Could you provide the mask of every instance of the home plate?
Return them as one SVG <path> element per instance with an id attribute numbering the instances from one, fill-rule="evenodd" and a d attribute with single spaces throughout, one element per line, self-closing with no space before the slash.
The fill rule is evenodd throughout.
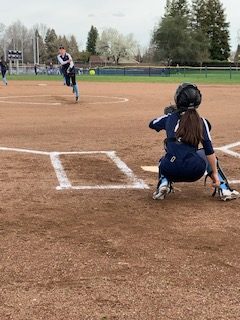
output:
<path id="1" fill-rule="evenodd" d="M 159 169 L 158 170 L 158 166 L 141 166 L 141 167 L 144 171 L 158 173 Z"/>

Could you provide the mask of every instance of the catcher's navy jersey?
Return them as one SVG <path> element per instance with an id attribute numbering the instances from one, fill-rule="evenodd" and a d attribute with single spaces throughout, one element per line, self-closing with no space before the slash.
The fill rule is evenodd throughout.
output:
<path id="1" fill-rule="evenodd" d="M 177 182 L 178 181 L 187 182 L 196 181 L 202 177 L 206 169 L 206 163 L 197 153 L 197 147 L 176 140 L 176 132 L 179 126 L 180 118 L 181 117 L 179 113 L 171 113 L 173 114 L 164 115 L 158 118 L 151 121 L 149 125 L 150 129 L 154 129 L 158 132 L 162 130 L 166 131 L 167 138 L 166 147 L 166 154 L 160 161 L 160 166 L 159 166 L 161 173 L 169 179 L 169 180 Z M 206 119 L 202 118 L 203 124 L 203 139 L 202 144 L 206 155 L 210 155 L 214 153 L 213 147 L 212 146 L 208 123 L 207 123 Z"/>
<path id="2" fill-rule="evenodd" d="M 149 125 L 150 129 L 155 129 L 158 133 L 161 129 L 166 131 L 167 138 L 175 138 L 176 136 L 176 132 L 178 128 L 180 120 L 180 116 L 181 117 L 179 113 L 174 113 L 165 115 L 151 121 Z M 203 118 L 201 118 L 203 122 L 203 139 L 202 144 L 206 155 L 210 155 L 214 153 L 211 137 L 207 120 Z M 188 148 L 188 145 L 185 146 Z"/>

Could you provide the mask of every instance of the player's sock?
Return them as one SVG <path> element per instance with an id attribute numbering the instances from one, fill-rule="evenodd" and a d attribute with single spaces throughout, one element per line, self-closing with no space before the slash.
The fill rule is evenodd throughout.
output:
<path id="1" fill-rule="evenodd" d="M 73 86 L 73 87 L 76 98 L 79 98 L 79 94 L 78 85 L 76 84 L 74 85 Z"/>

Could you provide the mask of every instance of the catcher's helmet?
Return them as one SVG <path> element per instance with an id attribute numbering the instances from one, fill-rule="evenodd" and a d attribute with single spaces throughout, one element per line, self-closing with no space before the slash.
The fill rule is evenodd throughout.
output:
<path id="1" fill-rule="evenodd" d="M 185 111 L 189 109 L 196 109 L 200 105 L 202 97 L 201 93 L 197 87 L 196 85 L 189 83 L 182 83 L 177 89 L 175 95 L 175 102 L 178 110 L 179 109 Z"/>

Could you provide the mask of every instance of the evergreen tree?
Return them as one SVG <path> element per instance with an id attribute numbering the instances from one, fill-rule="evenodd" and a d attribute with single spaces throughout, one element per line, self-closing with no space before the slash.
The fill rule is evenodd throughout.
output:
<path id="1" fill-rule="evenodd" d="M 193 10 L 190 12 L 187 0 L 168 0 L 165 9 L 165 14 L 159 25 L 154 32 L 152 42 L 155 46 L 156 51 L 154 56 L 173 64 L 180 63 L 198 63 L 202 66 L 203 61 L 208 59 L 209 55 L 209 41 L 206 29 L 202 29 L 204 25 L 206 12 L 205 5 L 206 0 L 193 0 Z"/>
<path id="2" fill-rule="evenodd" d="M 191 24 L 194 29 L 200 29 L 206 31 L 206 23 L 207 25 L 206 16 L 206 9 L 207 11 L 206 4 L 206 0 L 193 0 L 192 3 L 192 12 Z"/>
<path id="3" fill-rule="evenodd" d="M 192 26 L 197 32 L 201 32 L 204 37 L 208 41 L 209 45 L 210 58 L 213 60 L 226 60 L 229 56 L 230 52 L 229 39 L 229 23 L 226 22 L 225 12 L 221 3 L 220 0 L 193 0 L 192 21 Z"/>
<path id="4" fill-rule="evenodd" d="M 59 36 L 58 39 L 58 44 L 64 46 L 64 49 L 65 47 L 67 51 L 69 47 L 69 41 L 64 34 L 63 36 Z"/>
<path id="5" fill-rule="evenodd" d="M 227 60 L 229 56 L 230 52 L 230 48 L 229 41 L 230 38 L 229 33 L 229 24 L 226 20 L 225 12 L 222 3 L 218 0 L 208 0 L 206 5 L 207 9 L 206 14 L 206 20 L 208 23 L 207 33 L 210 41 L 210 55 L 213 60 Z"/>
<path id="6" fill-rule="evenodd" d="M 159 25 L 155 30 L 153 34 L 152 43 L 155 45 L 156 51 L 154 56 L 159 58 L 159 59 L 167 61 L 168 64 L 173 63 L 184 63 L 188 61 L 192 56 L 189 51 L 191 50 L 190 46 L 191 40 L 191 35 L 189 26 L 190 24 L 189 16 L 188 1 L 186 0 L 168 0 L 165 9 L 165 14 L 161 21 Z"/>
<path id="7" fill-rule="evenodd" d="M 174 17 L 177 16 L 183 17 L 187 17 L 189 14 L 190 13 L 189 8 L 188 0 L 171 0 L 173 1 L 168 1 L 166 7 L 166 15 Z"/>
<path id="8" fill-rule="evenodd" d="M 73 59 L 74 60 L 78 60 L 79 58 L 79 50 L 78 46 L 77 41 L 74 35 L 71 35 L 71 36 L 69 40 L 68 50 L 71 55 Z"/>
<path id="9" fill-rule="evenodd" d="M 58 49 L 58 48 L 60 44 L 58 42 L 58 38 L 54 29 L 48 29 L 46 35 L 45 39 L 46 53 L 46 57 L 49 62 L 51 62 L 55 63 L 57 59 Z"/>
<path id="10" fill-rule="evenodd" d="M 153 42 L 157 51 L 157 55 L 161 60 L 165 60 L 168 64 L 175 63 L 173 64 L 180 63 L 182 64 L 188 61 L 190 56 L 188 51 L 191 49 L 190 43 L 191 43 L 190 31 L 188 27 L 188 20 L 186 17 L 174 16 L 165 16 L 161 21 L 158 28 L 155 31 L 153 35 Z"/>
<path id="11" fill-rule="evenodd" d="M 170 15 L 170 11 L 171 3 L 172 0 L 166 0 L 165 12 L 164 16 L 166 16 Z"/>
<path id="12" fill-rule="evenodd" d="M 206 0 L 193 0 L 192 2 L 191 21 L 191 25 L 193 33 L 193 42 L 197 41 L 196 42 L 197 49 L 196 52 L 196 61 L 200 63 L 201 66 L 204 60 L 205 61 L 209 59 L 210 54 L 209 52 L 210 42 L 207 31 L 206 10 L 207 12 L 206 4 Z"/>
<path id="13" fill-rule="evenodd" d="M 96 44 L 98 36 L 98 31 L 96 27 L 92 26 L 91 27 L 91 28 L 88 34 L 87 45 L 86 50 L 87 48 L 87 51 L 93 55 L 97 54 L 96 53 Z"/>

